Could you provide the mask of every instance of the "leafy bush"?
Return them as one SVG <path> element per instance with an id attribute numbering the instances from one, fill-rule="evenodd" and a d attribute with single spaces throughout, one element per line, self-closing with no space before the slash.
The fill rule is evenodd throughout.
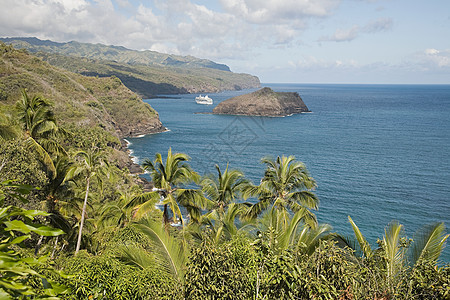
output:
<path id="1" fill-rule="evenodd" d="M 180 288 L 170 277 L 166 277 L 158 272 L 154 269 L 150 268 L 142 270 L 129 266 L 112 256 L 108 255 L 100 255 L 94 256 L 89 254 L 85 251 L 81 251 L 77 256 L 68 259 L 62 262 L 65 272 L 73 274 L 73 278 L 69 281 L 65 281 L 66 285 L 72 288 L 72 294 L 65 299 L 182 299 L 182 294 Z"/>
<path id="2" fill-rule="evenodd" d="M 410 279 L 407 293 L 404 293 L 405 298 L 409 296 L 415 299 L 450 299 L 450 265 L 448 264 L 442 267 L 438 267 L 431 263 L 422 262 L 416 265 L 410 275 Z"/>
<path id="3" fill-rule="evenodd" d="M 254 294 L 256 267 L 255 253 L 247 239 L 238 239 L 231 242 L 220 245 L 216 245 L 207 239 L 198 247 L 193 250 L 189 261 L 187 265 L 187 271 L 185 277 L 185 295 L 186 299 L 252 299 Z"/>

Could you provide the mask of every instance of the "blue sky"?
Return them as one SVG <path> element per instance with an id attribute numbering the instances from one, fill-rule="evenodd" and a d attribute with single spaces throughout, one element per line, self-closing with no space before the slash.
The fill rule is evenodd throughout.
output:
<path id="1" fill-rule="evenodd" d="M 150 49 L 161 52 L 200 57 L 229 65 L 234 72 L 250 73 L 258 76 L 262 82 L 317 83 L 427 83 L 450 84 L 450 0 L 220 0 L 0 0 L 0 37 L 31 36 L 61 42 L 73 40 L 84 42 L 119 45 L 138 50 Z"/>

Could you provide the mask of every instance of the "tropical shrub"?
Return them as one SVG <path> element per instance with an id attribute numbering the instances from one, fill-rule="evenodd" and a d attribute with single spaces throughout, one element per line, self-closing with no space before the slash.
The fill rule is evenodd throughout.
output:
<path id="1" fill-rule="evenodd" d="M 209 240 L 203 241 L 201 245 L 193 250 L 187 265 L 187 269 L 185 277 L 185 299 L 250 299 L 254 298 L 256 273 L 256 254 L 253 248 L 247 239 L 242 237 L 237 237 L 233 240 L 219 245 Z"/>
<path id="2" fill-rule="evenodd" d="M 281 252 L 274 252 L 270 247 L 266 247 L 263 243 L 258 245 L 259 253 L 257 287 L 257 299 L 352 299 L 352 287 L 359 273 L 359 269 L 348 257 L 352 254 L 349 250 L 337 247 L 334 241 L 321 241 L 319 245 L 311 255 L 297 253 L 289 249 Z"/>
<path id="3" fill-rule="evenodd" d="M 426 262 L 421 262 L 414 268 L 410 276 L 409 286 L 411 298 L 416 299 L 450 299 L 450 265 L 448 264 L 442 267 L 438 267 L 432 263 Z"/>
<path id="4" fill-rule="evenodd" d="M 92 255 L 83 250 L 76 257 L 72 257 L 62 262 L 64 270 L 68 273 L 73 274 L 73 278 L 63 283 L 72 289 L 72 294 L 64 299 L 172 299 L 182 299 L 181 287 L 170 277 L 164 276 L 155 269 L 149 268 L 143 270 L 126 264 L 111 255 Z"/>

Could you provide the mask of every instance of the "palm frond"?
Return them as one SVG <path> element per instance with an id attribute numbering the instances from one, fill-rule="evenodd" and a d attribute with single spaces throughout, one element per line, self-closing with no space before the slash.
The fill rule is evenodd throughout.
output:
<path id="1" fill-rule="evenodd" d="M 168 235 L 161 224 L 149 219 L 145 219 L 135 225 L 137 228 L 151 240 L 154 251 L 154 255 L 157 263 L 160 266 L 161 270 L 171 275 L 176 279 L 183 283 L 184 279 L 184 269 L 186 257 L 186 254 L 183 247 L 173 238 Z"/>
<path id="2" fill-rule="evenodd" d="M 135 266 L 143 270 L 147 268 L 155 267 L 156 264 L 155 259 L 148 251 L 137 245 L 133 244 L 127 244 L 117 246 L 116 253 L 117 258 L 122 261 L 126 264 L 130 265 Z"/>
<path id="3" fill-rule="evenodd" d="M 359 229 L 350 216 L 348 216 L 349 222 L 351 223 L 356 239 L 363 254 L 366 258 L 370 258 L 372 256 L 373 252 L 369 244 Z"/>
<path id="4" fill-rule="evenodd" d="M 56 176 L 56 169 L 54 165 L 53 161 L 49 154 L 36 140 L 31 137 L 28 137 L 25 142 L 27 146 L 31 149 L 32 149 L 37 153 L 39 158 L 51 173 L 53 177 Z"/>
<path id="5" fill-rule="evenodd" d="M 305 210 L 300 210 L 293 215 L 288 224 L 287 228 L 284 229 L 281 234 L 278 243 L 281 249 L 287 249 L 291 244 L 295 237 L 296 232 L 298 227 L 302 220 L 305 214 Z M 271 210 L 275 213 L 279 213 L 279 212 L 275 210 Z"/>
<path id="6" fill-rule="evenodd" d="M 317 210 L 319 205 L 319 200 L 317 196 L 312 192 L 308 191 L 298 191 L 291 194 L 290 195 L 290 200 L 294 200 L 295 202 L 300 203 L 306 207 L 312 209 Z"/>
<path id="7" fill-rule="evenodd" d="M 205 209 L 212 206 L 212 202 L 204 196 L 201 190 L 193 189 L 177 189 L 176 192 L 176 197 L 179 203 L 184 206 L 194 206 L 203 209 Z"/>
<path id="8" fill-rule="evenodd" d="M 320 240 L 325 239 L 329 236 L 332 228 L 330 224 L 320 224 L 315 228 L 311 228 L 305 225 L 298 236 L 297 243 L 297 251 L 305 253 L 309 255 L 313 253 L 315 249 L 319 244 Z"/>
<path id="9" fill-rule="evenodd" d="M 148 192 L 137 195 L 131 198 L 129 202 L 125 204 L 125 208 L 132 208 L 147 202 L 151 202 L 154 205 L 160 201 L 161 197 L 158 191 L 151 191 L 153 192 Z"/>
<path id="10" fill-rule="evenodd" d="M 260 213 L 267 209 L 269 207 L 271 200 L 270 196 L 266 198 L 261 199 L 256 203 L 251 205 L 247 210 L 247 211 L 244 216 L 245 219 L 256 219 Z"/>
<path id="11" fill-rule="evenodd" d="M 0 139 L 2 139 L 6 140 L 15 138 L 18 134 L 15 127 L 11 125 L 10 116 L 5 114 L 2 112 L 0 112 Z"/>
<path id="12" fill-rule="evenodd" d="M 413 239 L 414 242 L 412 247 L 410 249 L 410 261 L 413 266 L 420 261 L 430 261 L 435 263 L 441 254 L 446 241 L 450 235 L 450 234 L 445 234 L 445 227 L 444 223 L 436 223 L 431 225 L 425 226 L 416 232 Z"/>
<path id="13" fill-rule="evenodd" d="M 385 235 L 383 239 L 385 249 L 385 253 L 387 274 L 388 283 L 392 291 L 394 288 L 394 283 L 396 278 L 399 274 L 402 269 L 404 261 L 404 250 L 401 245 L 400 242 L 401 235 L 403 231 L 403 226 L 397 222 L 391 222 L 385 230 Z"/>

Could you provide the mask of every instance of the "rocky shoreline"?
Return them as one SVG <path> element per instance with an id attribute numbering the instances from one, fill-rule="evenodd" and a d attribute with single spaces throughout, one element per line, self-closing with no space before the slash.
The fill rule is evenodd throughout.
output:
<path id="1" fill-rule="evenodd" d="M 153 184 L 146 179 L 138 175 L 144 174 L 142 167 L 133 160 L 133 152 L 129 149 L 129 145 L 132 143 L 127 140 L 127 138 L 132 137 L 143 137 L 150 134 L 155 134 L 164 132 L 169 130 L 163 126 L 158 117 L 154 119 L 153 118 L 153 122 L 148 124 L 155 124 L 156 126 L 149 125 L 145 126 L 137 127 L 133 127 L 129 135 L 125 136 L 120 136 L 121 145 L 120 152 L 125 153 L 126 155 L 126 160 L 122 162 L 121 167 L 128 168 L 129 172 L 135 177 L 136 183 L 140 185 L 145 191 L 149 191 L 153 188 Z"/>

